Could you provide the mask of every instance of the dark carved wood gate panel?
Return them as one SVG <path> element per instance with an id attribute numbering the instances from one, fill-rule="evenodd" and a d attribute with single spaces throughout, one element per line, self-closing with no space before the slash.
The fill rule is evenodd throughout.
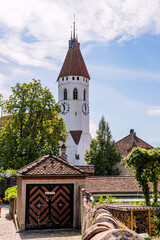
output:
<path id="1" fill-rule="evenodd" d="M 42 184 L 44 185 L 36 184 L 27 184 L 26 193 L 26 229 L 33 229 L 62 228 L 66 228 L 73 227 L 73 192 L 74 188 L 73 184 Z"/>

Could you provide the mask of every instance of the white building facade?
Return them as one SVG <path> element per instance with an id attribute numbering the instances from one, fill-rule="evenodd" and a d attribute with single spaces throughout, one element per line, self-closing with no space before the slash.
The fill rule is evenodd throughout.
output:
<path id="1" fill-rule="evenodd" d="M 85 64 L 79 48 L 80 45 L 75 37 L 75 25 L 74 23 L 73 32 L 73 38 L 70 39 L 69 44 L 69 48 L 66 57 L 59 75 L 57 80 L 58 82 L 58 101 L 61 106 L 61 111 L 60 116 L 64 119 L 68 135 L 65 145 L 66 147 L 66 151 L 67 159 L 71 164 L 76 165 L 85 165 L 86 163 L 84 159 L 85 154 L 90 145 L 91 137 L 89 130 L 89 84 L 90 78 Z"/>

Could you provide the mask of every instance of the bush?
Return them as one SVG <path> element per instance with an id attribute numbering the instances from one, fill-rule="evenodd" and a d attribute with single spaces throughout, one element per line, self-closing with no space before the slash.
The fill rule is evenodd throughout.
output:
<path id="1" fill-rule="evenodd" d="M 104 199 L 102 195 L 98 200 L 99 201 L 94 200 L 92 201 L 93 205 L 94 206 L 102 204 L 119 204 L 123 203 L 123 200 L 119 201 L 118 200 L 117 202 L 115 197 L 107 196 L 106 195 L 106 199 L 105 197 Z"/>
<path id="2" fill-rule="evenodd" d="M 5 197 L 3 198 L 5 201 L 9 201 L 13 198 L 17 196 L 17 186 L 12 186 L 14 187 L 7 188 L 5 192 Z"/>
<path id="3" fill-rule="evenodd" d="M 160 234 L 160 209 L 156 210 L 154 213 L 154 217 L 155 231 L 155 236 L 158 236 L 159 238 Z"/>

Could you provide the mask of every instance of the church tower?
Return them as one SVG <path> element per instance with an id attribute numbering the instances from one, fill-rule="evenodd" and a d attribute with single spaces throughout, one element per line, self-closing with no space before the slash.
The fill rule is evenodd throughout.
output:
<path id="1" fill-rule="evenodd" d="M 73 35 L 69 41 L 69 48 L 61 70 L 57 80 L 58 82 L 58 101 L 61 107 L 61 111 L 60 116 L 64 119 L 68 135 L 65 145 L 66 145 L 66 151 L 67 159 L 71 164 L 76 165 L 85 165 L 86 163 L 84 159 L 85 152 L 89 148 L 91 137 L 89 130 L 89 84 L 90 78 L 84 61 L 80 49 L 80 45 L 78 41 L 77 37 L 75 37 L 75 21 L 73 24 Z"/>

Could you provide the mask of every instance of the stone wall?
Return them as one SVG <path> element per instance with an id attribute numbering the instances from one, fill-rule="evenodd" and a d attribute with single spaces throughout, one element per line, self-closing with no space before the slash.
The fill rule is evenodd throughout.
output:
<path id="1" fill-rule="evenodd" d="M 108 211 L 107 206 L 103 205 L 98 205 L 100 206 L 93 207 L 91 202 L 90 199 L 90 194 L 85 191 L 85 189 L 82 189 L 82 209 L 81 207 L 82 214 L 81 212 L 82 220 L 82 240 L 112 240 L 110 239 L 119 240 L 129 239 L 132 240 L 142 240 L 143 238 L 141 237 L 136 233 L 130 230 L 122 223 L 112 216 L 112 214 Z"/>

